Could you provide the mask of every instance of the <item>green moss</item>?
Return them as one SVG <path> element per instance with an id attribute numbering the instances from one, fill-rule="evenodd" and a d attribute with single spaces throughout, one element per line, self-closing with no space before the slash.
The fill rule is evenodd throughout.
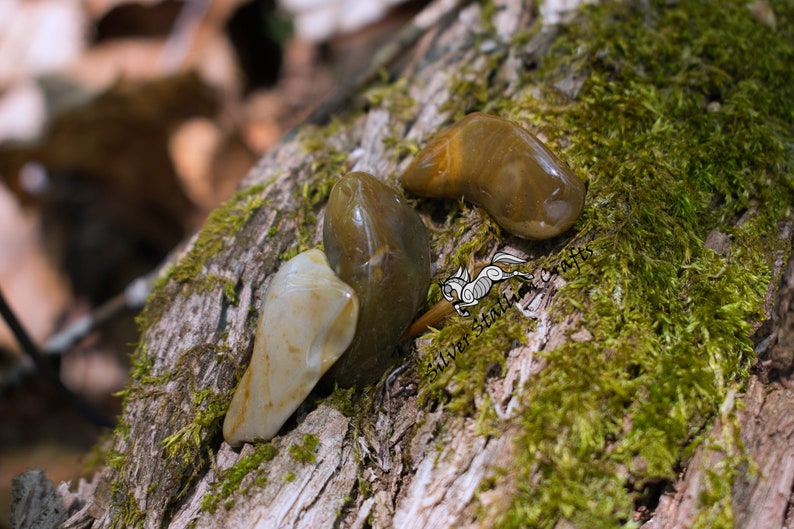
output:
<path id="1" fill-rule="evenodd" d="M 368 90 L 365 94 L 365 98 L 371 107 L 380 107 L 384 108 L 396 119 L 402 121 L 408 121 L 415 117 L 416 102 L 408 93 L 408 78 L 401 78 L 394 82 L 381 84 Z"/>
<path id="2" fill-rule="evenodd" d="M 216 436 L 220 430 L 222 420 L 227 412 L 233 390 L 218 392 L 208 388 L 198 389 L 195 378 L 198 366 L 207 361 L 207 357 L 226 355 L 227 347 L 206 344 L 185 349 L 178 357 L 173 368 L 158 375 L 152 374 L 153 361 L 142 347 L 137 351 L 133 363 L 134 378 L 123 392 L 125 408 L 130 400 L 152 399 L 156 396 L 162 413 L 170 416 L 169 423 L 179 428 L 161 442 L 168 458 L 169 471 L 179 478 L 181 486 L 171 499 L 172 504 L 181 500 L 205 467 L 210 457 L 209 440 Z M 130 507 L 128 486 L 121 477 L 115 480 L 114 503 L 123 507 L 114 512 L 113 523 L 115 527 L 127 527 Z M 127 459 L 126 455 L 111 449 L 107 453 L 106 464 L 120 476 L 124 475 Z M 122 418 L 113 435 L 125 439 L 129 434 L 129 424 Z M 185 392 L 191 396 L 190 407 L 186 411 L 181 403 Z M 182 390 L 177 393 L 168 393 L 166 385 L 173 382 Z"/>
<path id="3" fill-rule="evenodd" d="M 387 151 L 391 156 L 392 161 L 396 163 L 408 156 L 413 156 L 421 150 L 415 139 L 411 138 L 404 138 L 400 136 L 389 136 L 382 141 Z"/>
<path id="4" fill-rule="evenodd" d="M 261 472 L 263 463 L 272 460 L 278 453 L 277 449 L 271 442 L 257 444 L 254 452 L 240 459 L 232 466 L 219 472 L 216 480 L 211 486 L 210 491 L 206 493 L 202 500 L 201 510 L 205 512 L 214 513 L 221 504 L 229 510 L 235 503 L 229 499 L 234 493 L 240 491 L 240 487 L 244 478 L 255 472 Z M 253 482 L 254 486 L 261 488 L 265 487 L 264 474 L 256 476 Z"/>
<path id="5" fill-rule="evenodd" d="M 191 283 L 193 293 L 211 292 L 219 288 L 228 302 L 232 304 L 236 304 L 238 300 L 234 281 L 228 278 L 223 277 L 216 274 L 204 274 L 195 278 Z"/>
<path id="6" fill-rule="evenodd" d="M 496 28 L 493 20 L 494 16 L 497 12 L 497 7 L 494 2 L 486 0 L 481 1 L 482 9 L 480 18 L 486 32 L 491 34 L 495 33 Z"/>
<path id="7" fill-rule="evenodd" d="M 225 354 L 227 348 L 206 344 L 185 349 L 178 357 L 173 368 L 159 375 L 152 375 L 149 367 L 125 389 L 125 406 L 128 399 L 150 399 L 157 397 L 162 414 L 170 414 L 169 424 L 177 428 L 175 432 L 163 439 L 162 443 L 172 473 L 178 477 L 182 487 L 173 495 L 172 502 L 177 502 L 185 495 L 210 459 L 208 441 L 217 435 L 231 399 L 232 391 L 218 392 L 208 388 L 198 389 L 195 378 L 198 365 L 207 361 L 208 356 Z M 120 464 L 114 464 L 111 451 L 107 462 L 121 474 L 123 470 L 123 457 Z M 185 410 L 180 401 L 185 393 L 191 395 L 190 408 Z M 172 394 L 167 392 L 166 387 L 168 383 L 173 383 L 182 390 Z M 121 435 L 118 426 L 115 435 Z"/>
<path id="8" fill-rule="evenodd" d="M 193 404 L 196 412 L 191 422 L 163 440 L 163 445 L 169 458 L 179 458 L 185 464 L 193 466 L 199 459 L 202 451 L 202 441 L 220 428 L 221 421 L 227 412 L 233 392 L 216 393 L 210 390 L 196 391 Z"/>
<path id="9" fill-rule="evenodd" d="M 357 486 L 358 494 L 360 494 L 362 498 L 366 499 L 373 496 L 373 491 L 371 486 L 367 480 L 362 476 L 359 475 L 357 478 Z"/>
<path id="10" fill-rule="evenodd" d="M 409 199 L 413 206 L 429 218 L 444 216 L 444 221 L 440 225 L 432 224 L 427 225 L 430 245 L 432 254 L 448 253 L 448 257 L 443 269 L 437 271 L 436 278 L 441 279 L 448 277 L 460 266 L 467 267 L 471 270 L 488 252 L 497 242 L 502 230 L 483 209 L 469 204 L 462 199 L 456 200 L 443 200 Z M 428 306 L 434 303 L 441 298 L 436 281 L 431 286 L 431 291 L 428 296 Z"/>
<path id="11" fill-rule="evenodd" d="M 148 355 L 145 346 L 140 346 L 131 359 L 130 376 L 133 380 L 139 380 L 149 375 L 154 363 L 153 358 Z"/>
<path id="12" fill-rule="evenodd" d="M 265 200 L 262 196 L 264 190 L 276 179 L 275 175 L 268 182 L 238 191 L 222 205 L 214 210 L 207 219 L 194 244 L 185 256 L 158 278 L 143 310 L 138 317 L 138 324 L 142 333 L 154 323 L 168 306 L 174 291 L 169 288 L 170 280 L 174 279 L 180 284 L 190 283 L 193 287 L 182 291 L 185 296 L 195 292 L 205 292 L 220 287 L 229 303 L 236 303 L 237 298 L 233 282 L 220 276 L 206 274 L 205 266 L 208 259 L 219 252 L 230 238 L 244 225 L 257 210 L 265 204 Z"/>
<path id="13" fill-rule="evenodd" d="M 193 396 L 194 405 L 199 405 L 195 401 L 197 395 L 205 395 L 204 390 L 197 390 L 195 382 L 195 368 L 208 358 L 214 357 L 220 361 L 228 351 L 228 347 L 208 343 L 187 348 L 179 354 L 175 362 L 174 367 L 159 374 L 153 374 L 153 361 L 143 349 L 136 352 L 133 361 L 133 368 L 135 376 L 124 390 L 118 393 L 127 399 L 149 397 L 163 393 L 165 384 L 178 379 L 184 382 Z M 222 399 L 226 397 L 218 397 Z"/>
<path id="14" fill-rule="evenodd" d="M 282 261 L 288 260 L 300 253 L 317 246 L 318 235 L 317 228 L 319 211 L 326 202 L 334 183 L 344 174 L 348 154 L 340 151 L 331 145 L 329 139 L 332 135 L 331 131 L 339 129 L 339 121 L 335 121 L 325 129 L 318 129 L 314 127 L 306 127 L 302 128 L 299 136 L 303 149 L 312 156 L 313 160 L 310 169 L 310 176 L 303 184 L 295 196 L 298 206 L 295 212 L 290 215 L 296 223 L 296 242 L 280 256 Z"/>
<path id="15" fill-rule="evenodd" d="M 319 445 L 319 436 L 312 434 L 303 434 L 303 444 L 290 446 L 288 450 L 292 458 L 301 463 L 316 463 L 316 459 L 315 452 Z"/>
<path id="16" fill-rule="evenodd" d="M 345 416 L 350 418 L 357 414 L 356 397 L 355 399 L 356 387 L 346 388 L 342 388 L 335 386 L 331 395 L 325 399 L 326 404 L 335 408 Z"/>
<path id="17" fill-rule="evenodd" d="M 127 460 L 126 456 L 112 449 L 107 452 L 105 461 L 108 466 L 113 469 L 118 471 L 125 465 Z"/>
<path id="18" fill-rule="evenodd" d="M 556 308 L 564 313 L 580 309 L 581 325 L 594 338 L 541 353 L 548 365 L 524 387 L 518 494 L 500 527 L 553 527 L 562 516 L 578 527 L 631 526 L 632 507 L 645 482 L 675 479 L 679 464 L 691 453 L 729 393 L 741 389 L 753 354 L 750 336 L 754 323 L 765 317 L 761 310 L 775 253 L 788 247 L 775 237 L 775 224 L 788 216 L 793 195 L 791 170 L 794 105 L 794 86 L 791 81 L 794 5 L 772 2 L 781 30 L 773 32 L 755 20 L 742 2 L 652 3 L 647 11 L 611 2 L 587 9 L 585 20 L 570 27 L 541 71 L 527 78 L 528 83 L 553 81 L 565 65 L 586 64 L 587 81 L 577 101 L 564 101 L 550 91 L 541 101 L 529 93 L 511 107 L 510 115 L 552 131 L 571 143 L 563 155 L 580 174 L 589 175 L 588 201 L 577 239 L 588 240 L 594 255 L 556 296 Z M 699 527 L 732 527 L 730 492 L 740 451 L 730 436 L 710 441 L 713 449 L 729 454 L 725 464 L 711 470 Z M 704 247 L 704 239 L 713 229 L 728 234 L 733 242 L 729 259 Z M 457 384 L 426 386 L 436 399 L 455 401 Z M 434 337 L 433 347 L 445 348 L 456 331 L 454 321 L 449 338 Z M 748 220 L 737 226 L 735 220 L 744 213 Z"/>
<path id="19" fill-rule="evenodd" d="M 294 481 L 296 477 L 294 473 L 292 472 L 288 472 L 283 478 L 285 482 L 292 482 Z"/>
<path id="20" fill-rule="evenodd" d="M 699 512 L 691 527 L 698 529 L 733 529 L 734 523 L 731 501 L 733 484 L 736 477 L 752 475 L 756 470 L 741 442 L 739 433 L 740 429 L 737 418 L 732 407 L 734 396 L 732 391 L 726 399 L 720 414 L 721 425 L 723 430 L 721 435 L 711 436 L 704 441 L 705 462 L 708 466 L 701 469 L 705 475 L 705 485 L 698 500 L 704 508 Z M 713 455 L 716 463 L 711 461 Z"/>
<path id="21" fill-rule="evenodd" d="M 352 505 L 353 499 L 351 496 L 345 495 L 340 506 L 335 512 L 337 518 L 341 518 L 346 509 Z"/>
<path id="22" fill-rule="evenodd" d="M 499 61 L 502 56 L 492 56 L 492 61 L 484 65 L 480 71 L 459 72 L 450 88 L 453 97 L 449 98 L 442 106 L 442 111 L 452 113 L 453 121 L 458 121 L 471 111 L 485 109 L 491 101 L 492 94 L 490 90 L 491 84 L 487 73 L 493 69 L 495 63 Z"/>
<path id="23" fill-rule="evenodd" d="M 194 369 L 191 364 L 208 354 L 223 353 L 223 347 L 208 345 L 191 348 L 181 353 L 173 369 L 158 375 L 152 375 L 154 361 L 141 344 L 133 355 L 131 362 L 131 382 L 121 394 L 124 398 L 124 408 L 130 399 L 148 398 L 163 394 L 165 383 L 180 378 L 194 395 L 192 417 L 187 418 L 186 424 L 162 442 L 185 486 L 177 493 L 177 499 L 185 492 L 206 462 L 207 450 L 203 443 L 219 429 L 221 419 L 227 411 L 230 394 L 215 394 L 206 390 L 197 390 L 193 378 Z M 206 260 L 222 249 L 225 239 L 235 233 L 265 201 L 259 196 L 268 183 L 238 192 L 210 215 L 194 246 L 183 259 L 159 278 L 145 308 L 137 319 L 143 337 L 146 329 L 158 319 L 174 294 L 169 282 L 172 278 L 181 283 L 191 282 L 191 287 L 182 293 L 210 291 L 220 287 L 228 302 L 236 303 L 237 295 L 232 281 L 217 275 L 203 273 Z M 129 427 L 123 420 L 115 430 L 115 435 L 122 437 L 129 435 Z M 165 399 L 162 407 L 177 406 L 172 399 Z M 176 418 L 173 423 L 180 424 Z"/>
<path id="24" fill-rule="evenodd" d="M 484 406 L 477 410 L 474 402 L 485 395 L 485 385 L 488 377 L 502 375 L 505 362 L 505 352 L 511 350 L 517 342 L 524 340 L 527 331 L 526 323 L 510 314 L 517 309 L 508 307 L 504 298 L 490 297 L 472 309 L 472 317 L 454 316 L 447 320 L 443 328 L 430 332 L 425 354 L 419 368 L 423 381 L 420 396 L 423 402 L 430 400 L 445 401 L 447 409 L 464 414 L 480 413 L 491 414 L 491 406 Z"/>
<path id="25" fill-rule="evenodd" d="M 187 254 L 179 262 L 171 275 L 175 279 L 180 282 L 187 282 L 202 273 L 208 258 L 218 253 L 223 247 L 227 239 L 235 234 L 246 223 L 253 213 L 265 204 L 262 193 L 270 183 L 257 185 L 238 191 L 220 207 L 215 209 L 209 216 L 195 243 Z"/>
<path id="26" fill-rule="evenodd" d="M 140 528 L 144 527 L 145 515 L 140 509 L 135 498 L 130 491 L 123 492 L 116 481 L 111 484 L 111 492 L 114 497 L 114 503 L 120 506 L 117 517 L 112 520 L 110 527 L 116 529 Z"/>
<path id="27" fill-rule="evenodd" d="M 578 269 L 562 273 L 568 283 L 556 294 L 554 312 L 562 317 L 575 312 L 592 339 L 540 353 L 548 366 L 523 387 L 517 494 L 500 527 L 553 527 L 562 516 L 578 527 L 632 526 L 631 514 L 647 483 L 674 479 L 680 465 L 690 456 L 730 392 L 742 389 L 753 355 L 750 333 L 760 319 L 774 256 L 788 252 L 787 242 L 777 239 L 777 222 L 788 218 L 794 193 L 792 171 L 794 156 L 794 85 L 791 81 L 793 5 L 772 2 L 780 29 L 776 33 L 755 20 L 742 2 L 650 3 L 647 10 L 633 4 L 611 2 L 588 8 L 583 20 L 568 27 L 541 69 L 524 75 L 525 91 L 507 100 L 486 69 L 478 77 L 464 71 L 453 87 L 448 109 L 457 117 L 474 110 L 490 111 L 532 126 L 580 175 L 589 177 L 586 210 L 566 248 L 588 245 L 594 255 Z M 482 386 L 490 376 L 501 376 L 505 351 L 532 331 L 518 310 L 510 310 L 489 329 L 473 340 L 473 318 L 452 317 L 426 337 L 418 365 L 422 402 L 434 401 L 457 413 L 477 416 L 479 432 L 494 435 L 503 426 Z M 502 246 L 499 230 L 460 204 L 441 229 L 431 228 L 433 249 L 456 248 L 437 280 Z M 735 433 L 708 441 L 710 448 L 727 454 L 726 463 L 711 471 L 700 526 L 731 527 L 730 489 L 743 455 Z M 573 72 L 587 79 L 577 100 L 569 100 L 550 87 Z M 727 234 L 732 242 L 730 256 L 720 256 L 703 245 L 712 230 Z M 552 266 L 565 257 L 565 247 L 533 262 L 531 267 Z M 493 291 L 476 309 L 487 313 L 498 300 Z M 499 293 L 515 292 L 522 284 L 514 278 Z M 441 370 L 439 355 L 455 359 Z M 439 299 L 438 288 L 430 288 L 429 301 Z"/>
<path id="28" fill-rule="evenodd" d="M 209 456 L 209 448 L 208 443 L 220 430 L 223 418 L 227 412 L 233 391 L 219 393 L 206 389 L 195 392 L 192 411 L 193 416 L 186 425 L 162 441 L 166 453 L 173 472 L 180 477 L 181 487 L 174 495 L 173 501 L 178 501 L 185 495 L 207 464 Z"/>
<path id="29" fill-rule="evenodd" d="M 471 46 L 474 49 L 478 49 L 479 53 L 473 62 L 458 67 L 451 81 L 449 90 L 450 96 L 441 106 L 441 111 L 450 113 L 452 121 L 458 121 L 467 114 L 474 111 L 480 111 L 488 113 L 495 113 L 497 108 L 502 108 L 511 104 L 510 99 L 505 99 L 506 93 L 503 86 L 499 83 L 494 81 L 494 75 L 502 65 L 508 53 L 507 47 L 497 45 L 489 46 L 490 51 L 483 51 L 481 45 L 484 37 L 497 42 L 499 38 L 495 33 L 495 25 L 491 22 L 493 17 L 497 13 L 497 8 L 493 2 L 483 2 L 483 20 L 486 33 L 477 36 Z"/>

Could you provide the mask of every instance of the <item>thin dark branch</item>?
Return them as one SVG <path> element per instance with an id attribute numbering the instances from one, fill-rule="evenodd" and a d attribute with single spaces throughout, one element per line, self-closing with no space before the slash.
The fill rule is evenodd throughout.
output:
<path id="1" fill-rule="evenodd" d="M 45 356 L 64 354 L 91 331 L 117 315 L 125 309 L 136 310 L 142 308 L 155 280 L 158 269 L 146 275 L 140 277 L 128 284 L 123 293 L 118 294 L 98 307 L 93 309 L 90 313 L 78 319 L 50 338 L 43 350 Z"/>
<path id="2" fill-rule="evenodd" d="M 45 377 L 66 397 L 70 404 L 89 420 L 100 427 L 113 427 L 114 423 L 99 412 L 78 395 L 67 388 L 31 339 L 27 332 L 16 317 L 0 289 L 0 314 L 6 322 L 24 352 L 31 360 L 38 371 Z"/>

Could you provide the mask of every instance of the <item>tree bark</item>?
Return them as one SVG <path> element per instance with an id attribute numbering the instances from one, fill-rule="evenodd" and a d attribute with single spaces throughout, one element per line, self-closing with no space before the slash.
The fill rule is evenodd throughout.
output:
<path id="1" fill-rule="evenodd" d="M 749 458 L 738 469 L 738 478 L 731 489 L 735 525 L 736 529 L 771 528 L 794 528 L 794 513 L 791 508 L 794 495 L 794 398 L 792 371 L 794 361 L 794 259 L 789 259 L 777 293 L 777 301 L 771 324 L 760 328 L 757 336 L 759 361 L 744 394 L 735 396 L 744 406 L 738 410 L 738 429 L 742 444 L 747 448 Z M 703 444 L 688 463 L 687 468 L 672 490 L 663 495 L 651 519 L 641 529 L 681 529 L 691 527 L 700 510 L 699 495 L 706 489 L 709 470 L 721 464 L 725 455 L 725 451 Z M 726 408 L 711 430 L 712 438 L 719 438 L 722 429 L 726 427 L 726 415 L 730 410 Z M 781 226 L 781 236 L 791 240 L 791 226 Z M 734 407 L 732 395 L 724 407 Z M 782 266 L 782 256 L 778 257 L 778 266 Z"/>
<path id="2" fill-rule="evenodd" d="M 158 294 L 161 305 L 150 300 L 148 325 L 140 346 L 147 364 L 145 375 L 133 379 L 122 422 L 114 437 L 107 466 L 90 485 L 73 494 L 60 487 L 57 492 L 69 506 L 59 521 L 62 527 L 100 528 L 136 525 L 148 528 L 313 527 L 491 527 L 510 504 L 518 486 L 509 471 L 494 478 L 495 469 L 510 469 L 515 460 L 520 426 L 508 423 L 498 436 L 480 435 L 476 417 L 463 417 L 418 403 L 416 370 L 400 371 L 372 390 L 373 405 L 364 420 L 366 428 L 325 402 L 298 414 L 298 420 L 273 441 L 278 453 L 243 477 L 236 492 L 212 513 L 201 505 L 215 484 L 235 464 L 258 453 L 255 446 L 235 451 L 220 439 L 220 419 L 210 414 L 201 422 L 206 402 L 229 397 L 251 355 L 256 314 L 271 274 L 276 271 L 282 253 L 319 244 L 321 231 L 305 220 L 321 217 L 323 200 L 306 202 L 305 189 L 322 184 L 316 168 L 326 163 L 330 153 L 344 153 L 344 168 L 368 171 L 393 183 L 409 161 L 388 150 L 395 140 L 421 144 L 448 120 L 447 104 L 457 96 L 454 79 L 492 79 L 509 96 L 517 91 L 520 70 L 541 55 L 555 33 L 544 28 L 524 46 L 512 44 L 518 33 L 531 29 L 536 21 L 532 8 L 519 0 L 499 0 L 496 4 L 495 31 L 485 31 L 481 4 L 466 5 L 429 25 L 420 17 L 412 31 L 422 35 L 411 60 L 401 60 L 400 72 L 415 106 L 407 117 L 391 98 L 340 124 L 332 136 L 310 142 L 316 149 L 307 153 L 305 137 L 288 138 L 261 160 L 240 188 L 259 190 L 232 200 L 260 200 L 233 235 L 212 242 L 221 246 L 199 264 L 199 277 L 181 279 L 171 275 Z M 758 469 L 735 484 L 735 514 L 740 527 L 792 527 L 790 509 L 793 475 L 790 372 L 784 359 L 775 364 L 779 377 L 767 383 L 755 374 L 749 384 L 739 426 L 744 444 L 750 449 Z M 545 365 L 534 353 L 553 350 L 568 341 L 589 339 L 573 333 L 579 314 L 562 317 L 550 310 L 550 301 L 565 281 L 558 277 L 544 290 L 533 291 L 522 303 L 531 309 L 535 327 L 527 342 L 506 352 L 505 375 L 488 379 L 487 393 L 501 418 L 515 417 L 520 405 L 520 388 Z M 699 507 L 697 500 L 709 468 L 720 460 L 720 453 L 704 445 L 689 463 L 688 468 L 643 527 L 647 529 L 690 527 Z M 303 445 L 310 434 L 319 434 L 315 463 L 302 463 L 292 456 L 288 447 Z M 582 85 L 574 72 L 560 79 L 558 89 L 574 96 Z M 171 262 L 182 262 L 206 242 L 198 235 Z M 790 300 L 794 276 L 791 267 L 783 296 Z M 436 258 L 441 265 L 452 248 L 445 248 Z M 789 226 L 781 226 L 781 237 L 791 238 Z M 484 480 L 494 480 L 488 490 L 478 489 Z M 780 344 L 787 331 L 772 331 Z M 770 284 L 770 309 L 776 289 Z M 562 518 L 556 526 L 568 527 Z"/>
<path id="3" fill-rule="evenodd" d="M 241 188 L 267 183 L 259 198 L 264 204 L 202 265 L 201 276 L 222 278 L 234 285 L 236 301 L 232 304 L 220 285 L 196 292 L 191 283 L 170 280 L 164 288 L 168 301 L 158 319 L 146 329 L 141 345 L 151 365 L 145 381 L 133 381 L 123 418 L 125 432 L 114 437 L 112 452 L 125 460 L 119 469 L 108 467 L 97 478 L 96 490 L 82 510 L 65 522 L 67 527 L 108 527 L 142 523 L 143 527 L 321 527 L 325 526 L 364 527 L 372 515 L 381 526 L 422 527 L 429 523 L 462 527 L 476 524 L 471 502 L 475 489 L 494 463 L 508 466 L 514 446 L 509 435 L 491 439 L 474 434 L 474 419 L 446 419 L 442 411 L 430 412 L 417 406 L 413 376 L 404 373 L 393 382 L 388 407 L 370 418 L 377 426 L 363 435 L 350 436 L 350 419 L 325 404 L 308 413 L 298 425 L 275 442 L 282 448 L 263 472 L 268 486 L 252 492 L 228 510 L 221 508 L 213 515 L 201 511 L 201 501 L 218 474 L 254 450 L 249 444 L 238 454 L 219 439 L 219 422 L 199 431 L 195 453 L 169 454 L 164 444 L 182 431 L 186 437 L 195 418 L 194 396 L 199 390 L 217 395 L 229 395 L 251 355 L 256 312 L 270 276 L 277 269 L 280 255 L 299 243 L 310 247 L 319 244 L 321 233 L 312 225 L 310 241 L 295 241 L 302 228 L 295 220 L 303 214 L 302 187 L 316 183 L 313 166 L 330 152 L 351 153 L 345 164 L 352 170 L 364 170 L 393 180 L 399 170 L 394 155 L 385 150 L 391 137 L 419 142 L 433 134 L 449 116 L 441 110 L 453 93 L 453 74 L 467 70 L 472 79 L 493 73 L 484 56 L 472 43 L 485 31 L 479 4 L 456 9 L 453 2 L 437 2 L 430 7 L 453 16 L 437 17 L 432 28 L 420 17 L 412 31 L 425 30 L 417 57 L 403 72 L 411 77 L 410 97 L 418 103 L 412 119 L 396 116 L 387 108 L 374 108 L 345 124 L 324 144 L 322 153 L 306 153 L 303 138 L 288 139 L 260 161 Z M 528 27 L 532 17 L 528 6 L 516 1 L 499 3 L 501 26 L 497 30 L 503 41 L 497 45 L 501 50 L 519 29 Z M 494 392 L 508 403 L 513 382 L 528 378 L 535 365 L 526 348 L 513 352 L 509 373 Z M 300 443 L 304 433 L 322 432 L 316 465 L 297 464 L 285 448 Z M 360 479 L 367 480 L 374 493 L 366 500 L 354 492 Z M 561 339 L 562 325 L 539 339 L 539 343 Z M 447 423 L 444 439 L 435 438 L 432 431 L 442 422 Z M 518 72 L 500 71 L 507 89 Z M 199 241 L 195 237 L 174 261 L 184 258 Z M 240 483 L 244 491 L 257 476 L 255 472 Z M 355 452 L 363 452 L 372 463 L 362 464 Z M 417 433 L 406 435 L 415 424 L 423 424 Z M 317 204 L 309 213 L 317 216 L 323 204 Z M 491 491 L 495 503 L 505 496 Z"/>

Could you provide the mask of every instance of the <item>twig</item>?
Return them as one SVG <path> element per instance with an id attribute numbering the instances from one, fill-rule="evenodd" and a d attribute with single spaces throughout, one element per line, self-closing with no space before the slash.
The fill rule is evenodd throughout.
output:
<path id="1" fill-rule="evenodd" d="M 148 275 L 140 277 L 129 284 L 122 293 L 115 296 L 86 315 L 79 318 L 50 338 L 44 349 L 44 355 L 60 355 L 69 350 L 74 344 L 85 336 L 93 329 L 107 321 L 126 308 L 135 310 L 143 307 L 157 272 L 156 271 Z"/>
<path id="2" fill-rule="evenodd" d="M 103 427 L 113 427 L 114 423 L 100 413 L 78 395 L 67 388 L 63 383 L 57 373 L 55 373 L 45 358 L 39 351 L 24 328 L 18 320 L 0 290 L 0 314 L 6 322 L 24 352 L 31 360 L 39 372 L 44 376 L 64 395 L 71 405 L 85 417 L 98 426 Z"/>

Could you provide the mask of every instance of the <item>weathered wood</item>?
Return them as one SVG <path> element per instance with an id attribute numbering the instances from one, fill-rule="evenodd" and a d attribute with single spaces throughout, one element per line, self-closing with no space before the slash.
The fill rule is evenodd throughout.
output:
<path id="1" fill-rule="evenodd" d="M 90 513 L 96 486 L 96 480 L 90 483 L 81 478 L 76 491 L 70 491 L 70 483 L 62 482 L 54 490 L 52 482 L 46 479 L 45 472 L 38 470 L 31 470 L 14 478 L 12 485 L 12 509 L 10 519 L 11 525 L 16 529 L 44 529 L 58 527 L 65 529 L 83 529 L 91 526 L 94 519 Z"/>
<path id="2" fill-rule="evenodd" d="M 10 517 L 10 522 L 15 529 L 31 529 L 43 527 L 55 527 L 62 522 L 65 516 L 65 509 L 60 497 L 55 491 L 51 482 L 47 480 L 44 471 L 34 470 L 15 477 L 12 483 L 12 509 Z"/>

